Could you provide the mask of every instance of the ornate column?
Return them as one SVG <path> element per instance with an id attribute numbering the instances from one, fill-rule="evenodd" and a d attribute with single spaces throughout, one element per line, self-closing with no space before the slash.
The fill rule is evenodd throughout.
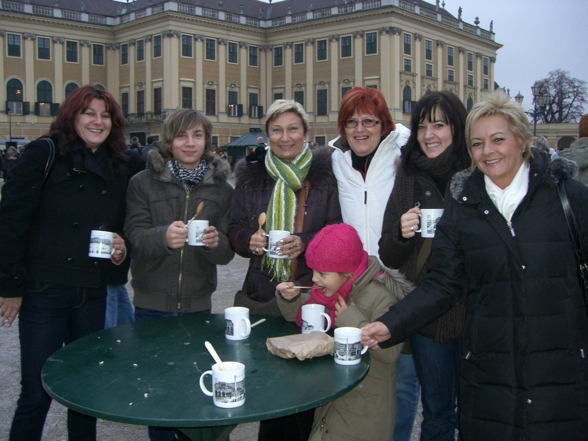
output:
<path id="1" fill-rule="evenodd" d="M 413 101 L 417 101 L 421 98 L 422 82 L 423 72 L 421 55 L 422 41 L 422 35 L 418 33 L 414 34 L 415 47 L 414 70 L 417 74 L 415 78 L 415 82 L 416 84 L 413 96 Z"/>
<path id="2" fill-rule="evenodd" d="M 465 48 L 461 46 L 458 47 L 459 73 L 458 82 L 460 83 L 459 92 L 459 97 L 462 102 L 465 102 L 465 87 L 467 84 L 467 68 L 465 58 Z"/>
<path id="3" fill-rule="evenodd" d="M 33 106 L 36 101 L 35 72 L 34 65 L 35 57 L 35 43 L 36 35 L 32 33 L 26 33 L 22 33 L 24 42 L 22 55 L 25 61 L 25 69 L 24 76 L 25 80 L 23 101 L 31 103 L 31 114 L 35 112 Z M 25 120 L 29 123 L 29 118 L 36 117 L 35 115 L 28 115 Z"/>
<path id="4" fill-rule="evenodd" d="M 108 66 L 107 73 L 107 88 L 115 97 L 120 104 L 121 97 L 120 86 L 120 43 L 110 43 L 106 45 L 106 65 Z"/>
<path id="5" fill-rule="evenodd" d="M 218 108 L 218 114 L 219 122 L 228 122 L 227 113 L 227 107 L 228 103 L 227 96 L 226 72 L 227 56 L 227 49 L 228 41 L 223 38 L 218 38 L 218 64 L 219 68 L 218 77 L 218 100 L 217 104 Z"/>
<path id="6" fill-rule="evenodd" d="M 273 50 L 272 46 L 264 45 L 259 47 L 260 58 L 259 56 L 260 64 L 260 78 L 261 76 L 260 85 L 260 102 L 264 107 L 264 112 L 267 112 L 267 110 L 273 101 L 272 86 L 273 86 L 272 67 L 272 60 Z"/>
<path id="7" fill-rule="evenodd" d="M 180 56 L 179 56 L 181 36 L 180 32 L 172 29 L 162 32 L 162 41 L 163 73 L 163 109 L 174 109 L 181 107 L 179 85 L 179 71 L 178 69 Z"/>
<path id="8" fill-rule="evenodd" d="M 354 75 L 356 83 L 355 85 L 361 85 L 363 77 L 363 61 L 365 44 L 364 35 L 365 34 L 363 30 L 353 31 L 354 47 Z"/>
<path id="9" fill-rule="evenodd" d="M 330 87 L 328 87 L 328 92 L 330 99 L 329 114 L 338 114 L 339 102 L 339 93 L 337 92 L 338 86 L 338 66 L 340 55 L 340 36 L 337 34 L 327 36 L 330 42 L 330 74 Z"/>
<path id="10" fill-rule="evenodd" d="M 194 35 L 195 45 L 194 49 L 195 75 L 196 80 L 195 83 L 195 101 L 194 105 L 195 109 L 200 110 L 205 113 L 206 109 L 204 84 L 203 69 L 205 53 L 205 42 L 206 38 L 204 35 L 196 34 Z"/>
<path id="11" fill-rule="evenodd" d="M 443 68 L 443 64 L 444 60 L 443 55 L 444 40 L 436 40 L 437 48 L 437 69 L 439 81 L 438 82 L 438 90 L 443 90 L 444 79 L 446 78 L 446 72 Z"/>
<path id="12" fill-rule="evenodd" d="M 89 40 L 80 40 L 80 64 L 81 70 L 82 84 L 90 84 L 90 72 L 91 60 L 90 62 L 92 42 Z"/>
<path id="13" fill-rule="evenodd" d="M 152 34 L 148 34 L 143 37 L 144 41 L 145 61 L 145 112 L 153 112 L 154 108 L 153 104 L 153 95 L 152 72 Z"/>
<path id="14" fill-rule="evenodd" d="M 293 53 L 292 55 L 293 42 L 285 42 L 284 45 L 284 56 L 285 78 L 285 85 L 284 83 L 285 91 L 285 99 L 293 99 L 292 75 Z"/>
<path id="15" fill-rule="evenodd" d="M 313 119 L 315 114 L 316 90 L 314 76 L 314 68 L 315 60 L 314 45 L 315 41 L 314 38 L 308 38 L 304 41 L 306 49 L 305 53 L 306 65 L 306 84 L 310 86 L 306 90 L 307 97 L 305 99 L 305 109 L 309 115 L 312 115 Z"/>
<path id="16" fill-rule="evenodd" d="M 55 83 L 55 102 L 62 103 L 65 99 L 65 93 L 63 81 L 63 46 L 65 43 L 65 38 L 56 36 L 52 38 L 53 44 L 51 47 L 51 51 L 53 56 L 53 76 Z"/>

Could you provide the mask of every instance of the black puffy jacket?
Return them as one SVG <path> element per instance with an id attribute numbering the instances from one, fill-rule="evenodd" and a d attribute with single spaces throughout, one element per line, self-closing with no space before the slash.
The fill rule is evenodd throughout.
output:
<path id="1" fill-rule="evenodd" d="M 400 341 L 446 311 L 467 285 L 469 295 L 468 312 L 462 339 L 462 354 L 459 409 L 461 438 L 465 441 L 519 441 L 587 440 L 588 433 L 588 320 L 576 270 L 577 264 L 556 186 L 558 180 L 563 179 L 579 227 L 584 253 L 588 257 L 588 188 L 571 178 L 574 165 L 560 158 L 550 162 L 548 155 L 534 151 L 535 158 L 531 161 L 528 192 L 512 216 L 512 230 L 486 194 L 483 175 L 477 170 L 458 173 L 451 182 L 455 199 L 450 202 L 437 229 L 431 256 L 430 271 L 422 285 L 393 307 L 379 320 L 387 325 L 394 339 L 386 344 Z"/>

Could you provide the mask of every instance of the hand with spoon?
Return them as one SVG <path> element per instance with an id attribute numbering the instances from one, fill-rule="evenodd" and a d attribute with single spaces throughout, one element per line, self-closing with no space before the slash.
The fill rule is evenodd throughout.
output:
<path id="1" fill-rule="evenodd" d="M 251 236 L 249 244 L 249 248 L 252 254 L 257 255 L 263 255 L 263 248 L 266 248 L 268 244 L 268 240 L 265 231 L 263 230 L 263 226 L 266 220 L 266 213 L 262 212 L 258 218 L 258 223 L 259 229 Z"/>

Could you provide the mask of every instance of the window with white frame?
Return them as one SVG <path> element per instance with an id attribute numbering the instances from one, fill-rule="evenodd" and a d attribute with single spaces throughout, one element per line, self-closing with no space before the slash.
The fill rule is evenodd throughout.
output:
<path id="1" fill-rule="evenodd" d="M 377 40 L 377 33 L 375 32 L 369 32 L 365 34 L 365 40 L 366 50 L 365 48 L 366 55 L 371 55 L 376 54 L 378 53 Z"/>
<path id="2" fill-rule="evenodd" d="M 350 36 L 344 36 L 340 38 L 341 46 L 341 58 L 348 58 L 352 56 L 352 37 Z"/>

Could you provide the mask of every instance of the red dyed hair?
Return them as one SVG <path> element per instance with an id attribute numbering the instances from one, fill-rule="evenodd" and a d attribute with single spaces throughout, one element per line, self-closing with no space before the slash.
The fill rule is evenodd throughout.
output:
<path id="1" fill-rule="evenodd" d="M 588 137 L 588 114 L 586 114 L 582 116 L 582 117 L 579 124 L 579 137 L 582 138 Z"/>
<path id="2" fill-rule="evenodd" d="M 77 143 L 83 143 L 75 128 L 77 116 L 88 108 L 93 99 L 98 99 L 104 101 L 106 110 L 110 115 L 112 123 L 111 131 L 105 142 L 108 151 L 109 157 L 113 157 L 115 153 L 124 156 L 125 143 L 124 128 L 124 118 L 118 104 L 112 95 L 103 89 L 93 85 L 87 85 L 74 90 L 68 97 L 60 107 L 57 116 L 51 125 L 47 135 L 56 141 L 60 154 L 65 155 Z"/>
<path id="3" fill-rule="evenodd" d="M 346 138 L 345 125 L 346 121 L 353 116 L 355 112 L 374 115 L 377 119 L 381 121 L 382 131 L 382 135 L 381 140 L 385 139 L 390 133 L 395 130 L 395 125 L 393 121 L 387 104 L 381 91 L 375 88 L 359 87 L 355 87 L 346 93 L 341 101 L 338 118 L 338 127 L 339 133 L 342 138 Z"/>

